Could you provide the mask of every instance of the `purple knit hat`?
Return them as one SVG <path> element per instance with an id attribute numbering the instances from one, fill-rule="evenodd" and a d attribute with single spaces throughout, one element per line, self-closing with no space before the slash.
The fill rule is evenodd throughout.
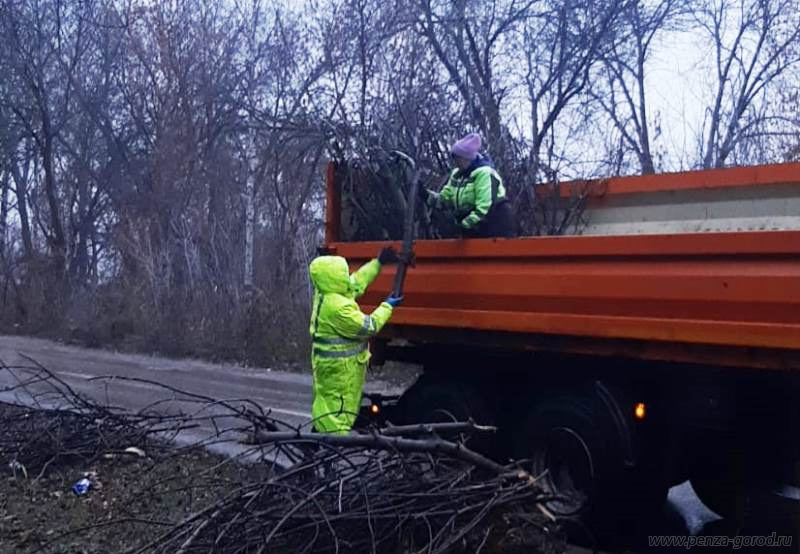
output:
<path id="1" fill-rule="evenodd" d="M 465 136 L 453 144 L 451 148 L 451 153 L 456 156 L 470 160 L 474 160 L 479 154 L 482 145 L 480 136 L 475 133 L 470 133 Z"/>

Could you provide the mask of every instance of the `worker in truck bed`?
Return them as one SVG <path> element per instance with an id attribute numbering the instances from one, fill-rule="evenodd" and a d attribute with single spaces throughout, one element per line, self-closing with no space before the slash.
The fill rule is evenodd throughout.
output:
<path id="1" fill-rule="evenodd" d="M 481 140 L 479 135 L 471 133 L 451 145 L 451 154 L 455 167 L 451 173 L 447 183 L 439 193 L 423 188 L 423 194 L 427 204 L 435 209 L 449 209 L 453 211 L 462 236 L 468 238 L 511 237 L 515 236 L 515 226 L 511 207 L 506 197 L 506 191 L 501 178 L 487 155 L 481 153 Z"/>
<path id="2" fill-rule="evenodd" d="M 319 432 L 345 434 L 351 430 L 359 411 L 366 371 L 370 356 L 368 340 L 380 331 L 390 318 L 394 307 L 401 303 L 403 299 L 390 296 L 369 315 L 363 314 L 355 300 L 361 296 L 378 275 L 383 265 L 397 261 L 397 253 L 391 248 L 383 248 L 376 259 L 371 260 L 350 276 L 347 260 L 338 256 L 320 256 L 313 260 L 309 267 L 314 293 L 311 321 L 313 385 L 312 415 L 314 427 Z"/>

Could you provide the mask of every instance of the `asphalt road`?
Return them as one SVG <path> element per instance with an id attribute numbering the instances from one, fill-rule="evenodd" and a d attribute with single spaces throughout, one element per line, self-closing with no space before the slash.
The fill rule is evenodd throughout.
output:
<path id="1" fill-rule="evenodd" d="M 199 404 L 185 401 L 169 390 L 145 381 L 150 381 L 217 400 L 250 400 L 271 411 L 272 416 L 292 426 L 310 425 L 311 375 L 224 364 L 213 364 L 199 360 L 173 359 L 81 348 L 36 338 L 0 335 L 0 362 L 8 366 L 31 367 L 34 361 L 55 374 L 77 392 L 84 394 L 100 403 L 137 411 L 158 402 L 157 410 L 167 413 L 183 412 L 204 416 L 223 412 L 206 407 L 198 414 Z M 18 392 L 3 391 L 15 385 L 13 373 L 0 372 L 0 401 L 28 404 L 32 401 Z M 178 438 L 179 442 L 190 443 L 208 439 L 213 433 L 213 424 L 207 420 L 197 429 L 182 433 Z M 370 384 L 371 390 L 387 393 L 398 392 L 397 386 L 372 378 Z M 212 448 L 227 454 L 239 451 L 232 440 L 218 443 Z M 216 425 L 225 425 L 225 420 L 216 420 Z"/>
<path id="2" fill-rule="evenodd" d="M 220 399 L 250 399 L 271 410 L 275 416 L 293 425 L 302 424 L 310 419 L 311 387 L 310 375 L 214 364 L 196 360 L 176 360 L 79 348 L 41 339 L 15 336 L 0 336 L 0 360 L 9 366 L 30 365 L 29 357 L 57 374 L 73 388 L 101 402 L 136 410 L 162 399 L 165 410 L 187 409 L 182 403 L 170 399 L 171 393 L 154 385 L 137 381 L 105 379 L 97 380 L 98 376 L 113 376 L 142 379 L 164 384 L 186 391 Z M 653 534 L 697 535 L 706 533 L 720 523 L 720 519 L 701 504 L 687 482 L 671 489 L 663 520 L 653 522 Z M 372 378 L 367 387 L 371 391 L 392 392 L 392 385 Z M 0 379 L 0 390 L 13 384 L 9 373 L 3 373 Z M 200 429 L 185 440 L 195 440 L 210 429 Z M 0 393 L 0 401 L 14 401 L 13 394 Z"/>
<path id="3" fill-rule="evenodd" d="M 30 358 L 58 375 L 73 388 L 99 401 L 135 410 L 169 394 L 155 386 L 133 381 L 94 380 L 101 376 L 134 378 L 162 383 L 178 389 L 219 399 L 250 399 L 272 409 L 276 416 L 296 425 L 310 418 L 310 375 L 251 369 L 230 365 L 218 365 L 196 360 L 176 360 L 140 355 L 135 355 L 79 348 L 41 339 L 15 336 L 0 336 L 0 360 L 9 366 L 31 366 Z M 10 385 L 8 374 L 0 377 L 0 387 Z"/>

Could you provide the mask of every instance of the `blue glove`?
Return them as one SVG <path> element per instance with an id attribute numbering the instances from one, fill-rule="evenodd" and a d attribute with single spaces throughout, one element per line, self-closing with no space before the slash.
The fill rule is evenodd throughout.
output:
<path id="1" fill-rule="evenodd" d="M 399 305 L 403 302 L 404 298 L 402 297 L 395 297 L 390 295 L 389 297 L 385 299 L 385 302 L 391 305 L 393 308 Z"/>

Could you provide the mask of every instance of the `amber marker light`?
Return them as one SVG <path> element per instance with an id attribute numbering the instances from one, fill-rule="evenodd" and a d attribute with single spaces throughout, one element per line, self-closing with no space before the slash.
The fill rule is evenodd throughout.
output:
<path id="1" fill-rule="evenodd" d="M 635 404 L 634 409 L 634 413 L 635 419 L 641 421 L 645 419 L 647 411 L 645 403 L 640 402 Z"/>
<path id="2" fill-rule="evenodd" d="M 376 415 L 379 413 L 380 409 L 378 405 L 373 403 L 372 405 L 371 403 L 370 409 L 372 414 Z"/>

